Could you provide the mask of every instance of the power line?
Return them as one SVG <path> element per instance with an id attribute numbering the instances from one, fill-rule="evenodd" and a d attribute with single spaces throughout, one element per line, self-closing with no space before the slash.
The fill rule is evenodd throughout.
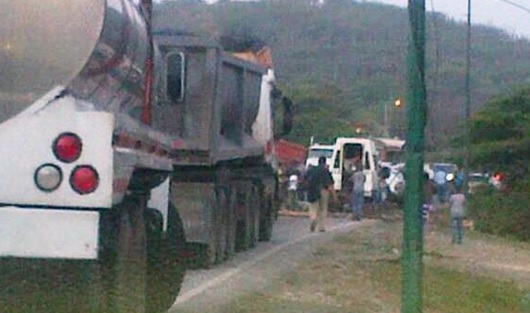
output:
<path id="1" fill-rule="evenodd" d="M 530 14 L 530 8 L 524 6 L 509 0 L 496 0 L 512 6 L 520 9 Z"/>

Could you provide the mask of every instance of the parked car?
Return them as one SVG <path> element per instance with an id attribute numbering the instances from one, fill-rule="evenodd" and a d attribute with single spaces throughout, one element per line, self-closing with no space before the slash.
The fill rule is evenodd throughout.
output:
<path id="1" fill-rule="evenodd" d="M 470 173 L 468 176 L 468 193 L 471 193 L 469 194 L 475 193 L 478 189 L 487 187 L 487 186 L 489 182 L 489 175 L 484 173 Z"/>
<path id="2" fill-rule="evenodd" d="M 505 190 L 506 186 L 505 181 L 505 177 L 504 173 L 500 172 L 497 172 L 492 175 L 491 176 L 488 181 L 490 184 L 498 190 Z"/>
<path id="3" fill-rule="evenodd" d="M 394 164 L 384 165 L 389 169 L 388 173 L 388 177 L 385 178 L 385 182 L 387 186 L 389 192 L 400 197 L 403 193 L 405 188 L 404 167 L 404 163 L 397 163 L 399 164 Z"/>

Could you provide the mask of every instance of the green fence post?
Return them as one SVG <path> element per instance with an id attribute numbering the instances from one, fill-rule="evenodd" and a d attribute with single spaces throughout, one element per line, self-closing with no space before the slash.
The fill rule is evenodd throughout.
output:
<path id="1" fill-rule="evenodd" d="M 407 62 L 407 117 L 408 121 L 406 147 L 406 153 L 407 157 L 405 170 L 406 180 L 403 237 L 402 277 L 402 296 L 401 313 L 421 313 L 423 293 L 422 283 L 423 269 L 423 228 L 421 218 L 421 211 L 423 203 L 423 170 L 424 132 L 426 121 L 425 49 L 425 0 L 408 0 L 408 6 L 410 25 L 410 33 Z"/>

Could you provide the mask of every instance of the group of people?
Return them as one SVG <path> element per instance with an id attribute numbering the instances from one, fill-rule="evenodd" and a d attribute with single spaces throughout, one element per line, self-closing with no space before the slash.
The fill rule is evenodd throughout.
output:
<path id="1" fill-rule="evenodd" d="M 312 232 L 317 229 L 323 233 L 325 230 L 325 219 L 327 215 L 329 198 L 336 198 L 334 187 L 334 180 L 326 164 L 326 157 L 321 157 L 318 161 L 318 165 L 309 169 L 306 174 L 307 192 L 307 200 L 309 203 L 309 215 L 311 220 L 310 231 Z M 352 220 L 360 221 L 363 215 L 364 197 L 364 187 L 365 177 L 360 162 L 356 162 L 352 167 L 352 173 L 349 178 L 351 185 L 351 196 Z"/>
<path id="2" fill-rule="evenodd" d="M 326 231 L 326 227 L 325 222 L 328 210 L 328 205 L 330 198 L 336 198 L 334 187 L 334 180 L 327 166 L 325 156 L 318 159 L 318 165 L 308 169 L 304 176 L 307 200 L 309 204 L 309 214 L 311 222 L 310 227 L 311 232 L 317 230 L 321 232 Z M 463 234 L 463 222 L 465 214 L 466 197 L 462 191 L 461 184 L 453 184 L 448 187 L 448 201 L 450 209 L 451 222 L 453 230 L 453 243 L 458 244 L 462 244 Z M 360 160 L 351 163 L 350 172 L 348 176 L 349 189 L 351 190 L 350 197 L 350 201 L 353 220 L 360 221 L 363 215 L 364 197 L 364 185 L 366 178 L 363 172 Z M 425 174 L 424 191 L 424 204 L 421 210 L 421 218 L 425 228 L 430 222 L 430 216 L 436 209 L 433 200 L 437 192 L 435 186 L 427 174 Z M 289 179 L 290 198 L 296 198 L 296 187 L 299 183 L 298 178 L 293 177 Z"/>

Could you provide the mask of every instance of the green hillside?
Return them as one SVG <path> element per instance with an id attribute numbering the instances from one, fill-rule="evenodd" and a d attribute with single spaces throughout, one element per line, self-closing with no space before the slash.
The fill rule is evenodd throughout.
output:
<path id="1" fill-rule="evenodd" d="M 341 0 L 329 0 L 322 4 L 311 0 L 274 0 L 254 2 L 239 2 L 221 1 L 211 5 L 195 0 L 164 1 L 155 6 L 155 28 L 160 29 L 173 29 L 212 37 L 222 42 L 226 49 L 249 48 L 265 43 L 272 48 L 276 75 L 279 85 L 295 104 L 295 128 L 288 138 L 305 144 L 313 134 L 319 142 L 340 135 L 350 135 L 359 127 L 366 134 L 383 135 L 384 106 L 387 106 L 387 117 L 391 135 L 402 136 L 405 131 L 404 107 L 396 108 L 393 104 L 396 97 L 404 98 L 406 87 L 406 52 L 409 27 L 407 9 L 379 4 Z M 427 139 L 431 147 L 447 144 L 449 138 L 457 132 L 463 118 L 465 66 L 466 26 L 439 14 L 427 13 L 427 76 L 429 103 L 429 121 L 427 129 Z M 490 97 L 504 93 L 517 86 L 530 85 L 530 42 L 512 37 L 499 30 L 482 26 L 474 26 L 472 30 L 471 79 L 473 113 Z"/>

